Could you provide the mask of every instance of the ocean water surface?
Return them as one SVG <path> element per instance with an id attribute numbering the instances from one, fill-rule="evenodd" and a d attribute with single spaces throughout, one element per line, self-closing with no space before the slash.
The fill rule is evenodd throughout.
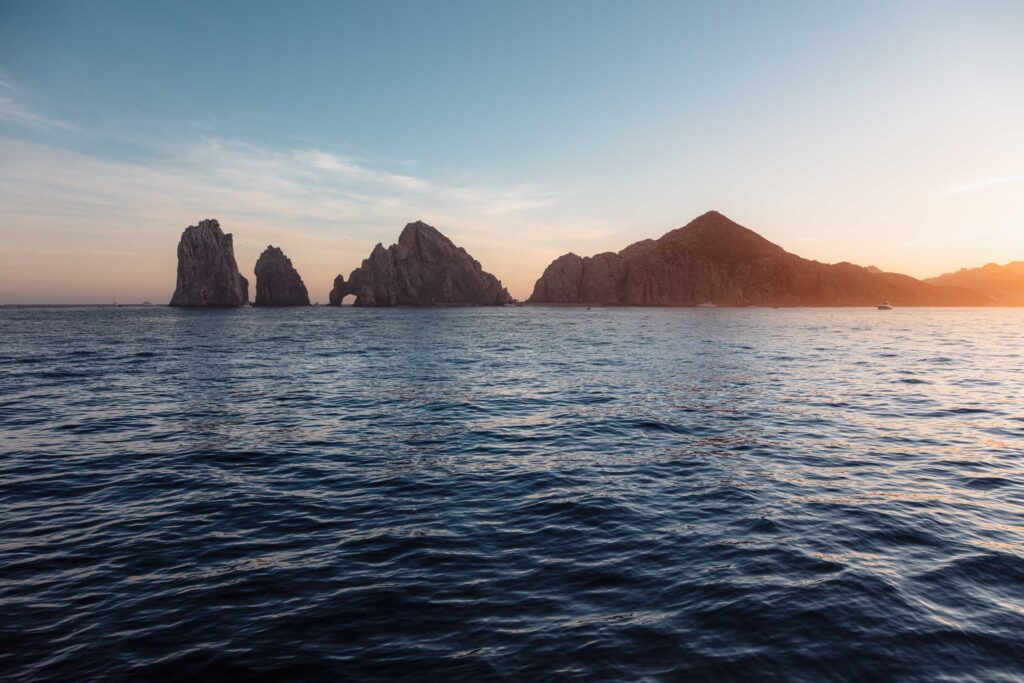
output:
<path id="1" fill-rule="evenodd" d="M 862 309 L 593 309 L 574 308 L 330 309 L 194 311 L 137 307 L 0 309 L 0 677 L 16 680 L 288 679 L 371 680 L 1021 680 L 1024 676 L 1024 309 Z"/>

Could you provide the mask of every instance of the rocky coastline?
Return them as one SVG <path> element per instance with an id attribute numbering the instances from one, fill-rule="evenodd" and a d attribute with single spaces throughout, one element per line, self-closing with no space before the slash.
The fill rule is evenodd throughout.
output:
<path id="1" fill-rule="evenodd" d="M 977 289 L 959 286 L 967 277 L 923 280 L 845 262 L 828 264 L 799 257 L 713 210 L 659 238 L 639 241 L 617 252 L 607 252 L 585 257 L 570 252 L 555 259 L 538 279 L 526 304 L 561 306 L 874 306 L 886 301 L 896 306 L 983 306 L 996 304 L 997 298 Z M 349 295 L 357 307 L 430 306 L 500 306 L 516 303 L 501 282 L 461 247 L 432 226 L 418 220 L 405 226 L 396 243 L 386 248 L 380 242 L 347 278 L 338 273 L 327 298 L 330 305 L 340 307 Z M 245 306 L 248 302 L 248 280 L 240 274 L 234 255 L 232 234 L 225 234 L 216 219 L 207 219 L 187 228 L 179 240 L 176 289 L 169 305 L 189 308 Z M 269 245 L 255 263 L 256 294 L 254 307 L 310 306 L 309 292 L 300 274 L 280 247 Z"/>
<path id="2" fill-rule="evenodd" d="M 847 263 L 827 264 L 800 258 L 713 210 L 655 240 L 638 241 L 622 250 L 583 257 L 568 252 L 551 263 L 537 282 L 527 303 L 630 306 L 874 306 L 884 301 L 897 306 L 975 306 L 991 304 L 989 296 L 966 288 L 935 286 L 908 276 Z"/>

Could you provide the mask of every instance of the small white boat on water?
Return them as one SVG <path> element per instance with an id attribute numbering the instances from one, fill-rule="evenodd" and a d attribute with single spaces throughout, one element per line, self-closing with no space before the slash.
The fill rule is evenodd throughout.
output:
<path id="1" fill-rule="evenodd" d="M 879 310 L 893 310 L 893 306 L 889 303 L 888 302 L 884 302 L 884 303 L 878 305 L 877 308 Z"/>
<path id="2" fill-rule="evenodd" d="M 708 302 L 701 303 L 698 307 L 705 308 L 714 308 L 717 306 L 712 302 L 708 301 Z"/>

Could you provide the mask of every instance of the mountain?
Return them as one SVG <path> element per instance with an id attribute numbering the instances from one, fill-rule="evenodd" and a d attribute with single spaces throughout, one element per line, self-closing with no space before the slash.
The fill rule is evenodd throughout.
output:
<path id="1" fill-rule="evenodd" d="M 942 287 L 957 287 L 971 289 L 987 295 L 998 305 L 1024 305 L 1024 260 L 1001 265 L 992 263 L 976 268 L 964 268 L 954 273 L 949 273 L 925 280 L 925 282 Z"/>
<path id="2" fill-rule="evenodd" d="M 255 306 L 306 306 L 310 305 L 307 289 L 299 274 L 290 261 L 280 248 L 269 245 L 260 256 L 255 265 L 256 289 Z"/>
<path id="3" fill-rule="evenodd" d="M 529 303 L 692 306 L 707 302 L 728 306 L 872 306 L 887 300 L 897 306 L 949 306 L 990 304 L 991 300 L 983 294 L 959 288 L 934 286 L 904 275 L 883 272 L 848 263 L 826 264 L 796 256 L 713 210 L 656 240 L 639 241 L 617 253 L 607 252 L 589 258 L 567 253 L 550 264 L 537 282 Z"/>
<path id="4" fill-rule="evenodd" d="M 248 301 L 248 281 L 240 273 L 234 256 L 232 235 L 223 233 L 216 219 L 207 219 L 187 228 L 181 236 L 177 251 L 178 259 L 176 288 L 169 305 L 177 307 L 235 307 L 245 305 Z"/>
<path id="5" fill-rule="evenodd" d="M 339 305 L 346 295 L 355 294 L 355 306 L 433 305 L 502 305 L 511 302 L 511 297 L 494 276 L 482 270 L 481 265 L 462 248 L 455 245 L 438 230 L 420 221 L 406 225 L 397 242 L 386 249 L 379 242 L 362 265 L 351 273 L 348 282 L 339 274 L 329 295 L 331 305 Z"/>

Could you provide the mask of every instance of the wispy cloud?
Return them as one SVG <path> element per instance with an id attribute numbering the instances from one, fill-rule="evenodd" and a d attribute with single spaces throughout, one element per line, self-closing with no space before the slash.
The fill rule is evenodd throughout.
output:
<path id="1" fill-rule="evenodd" d="M 174 205 L 241 214 L 270 221 L 305 224 L 311 227 L 343 221 L 411 220 L 424 214 L 470 217 L 525 215 L 558 202 L 560 194 L 532 185 L 507 187 L 431 179 L 385 170 L 363 160 L 318 149 L 279 150 L 238 140 L 210 137 L 174 141 L 173 145 L 154 139 L 151 153 L 144 161 L 110 158 L 11 137 L 0 138 L 0 151 L 7 160 L 0 173 L 6 184 L 0 193 L 27 211 L 67 204 L 85 212 L 122 206 L 140 212 Z"/>
<path id="2" fill-rule="evenodd" d="M 295 161 L 336 180 L 362 182 L 386 186 L 408 191 L 416 191 L 428 189 L 429 185 L 425 180 L 408 175 L 379 171 L 368 167 L 355 160 L 314 149 L 296 152 L 293 156 Z"/>
<path id="3" fill-rule="evenodd" d="M 200 219 L 215 216 L 234 234 L 239 263 L 245 271 L 268 242 L 283 246 L 314 290 L 358 265 L 377 242 L 392 243 L 405 223 L 419 219 L 432 223 L 475 256 L 519 297 L 528 295 L 537 276 L 552 259 L 570 248 L 587 254 L 630 241 L 619 224 L 572 214 L 561 191 L 539 182 L 504 183 L 467 170 L 440 169 L 404 159 L 366 158 L 315 145 L 278 147 L 199 132 L 155 135 L 80 129 L 34 110 L 8 76 L 0 71 L 0 123 L 17 124 L 0 139 L 0 233 L 6 247 L 0 254 L 0 298 L 32 300 L 69 301 L 68 292 L 74 289 L 78 300 L 103 300 L 107 297 L 88 293 L 96 281 L 119 291 L 141 291 L 154 300 L 173 289 L 174 246 L 182 229 Z M 34 126 L 33 135 L 21 134 L 24 126 Z M 112 151 L 130 148 L 130 156 Z"/>
<path id="4" fill-rule="evenodd" d="M 405 223 L 419 218 L 431 222 L 470 251 L 520 295 L 528 294 L 532 281 L 556 252 L 550 242 L 554 221 L 560 235 L 580 234 L 580 244 L 613 228 L 590 221 L 556 221 L 545 210 L 559 202 L 561 194 L 537 184 L 509 186 L 465 179 L 430 178 L 392 170 L 383 164 L 318 148 L 277 149 L 245 141 L 206 136 L 187 139 L 141 141 L 150 152 L 128 158 L 110 158 L 101 145 L 92 153 L 10 136 L 0 138 L 0 232 L 9 248 L 0 271 L 18 248 L 30 261 L 45 253 L 56 270 L 79 271 L 92 259 L 108 268 L 113 254 L 135 253 L 134 264 L 148 263 L 154 272 L 145 291 L 173 288 L 173 244 L 183 227 L 205 217 L 219 217 L 227 230 L 235 232 L 240 264 L 250 261 L 269 242 L 282 244 L 297 263 L 305 263 L 311 282 L 329 282 L 333 275 L 354 268 L 378 241 L 391 243 Z M 21 272 L 23 277 L 54 281 L 42 267 Z M 0 290 L 20 285 L 0 277 Z M 132 149 L 140 148 L 140 139 L 132 137 Z"/>
<path id="5" fill-rule="evenodd" d="M 1002 175 L 992 176 L 959 183 L 950 186 L 945 194 L 954 195 L 971 193 L 981 191 L 1000 186 L 1011 185 L 1024 184 L 1024 174 L 1006 174 Z"/>
<path id="6" fill-rule="evenodd" d="M 15 82 L 7 73 L 0 69 L 0 122 L 21 126 L 52 128 L 68 130 L 75 130 L 74 126 L 66 122 L 40 114 L 28 101 L 26 94 L 16 86 Z"/>

